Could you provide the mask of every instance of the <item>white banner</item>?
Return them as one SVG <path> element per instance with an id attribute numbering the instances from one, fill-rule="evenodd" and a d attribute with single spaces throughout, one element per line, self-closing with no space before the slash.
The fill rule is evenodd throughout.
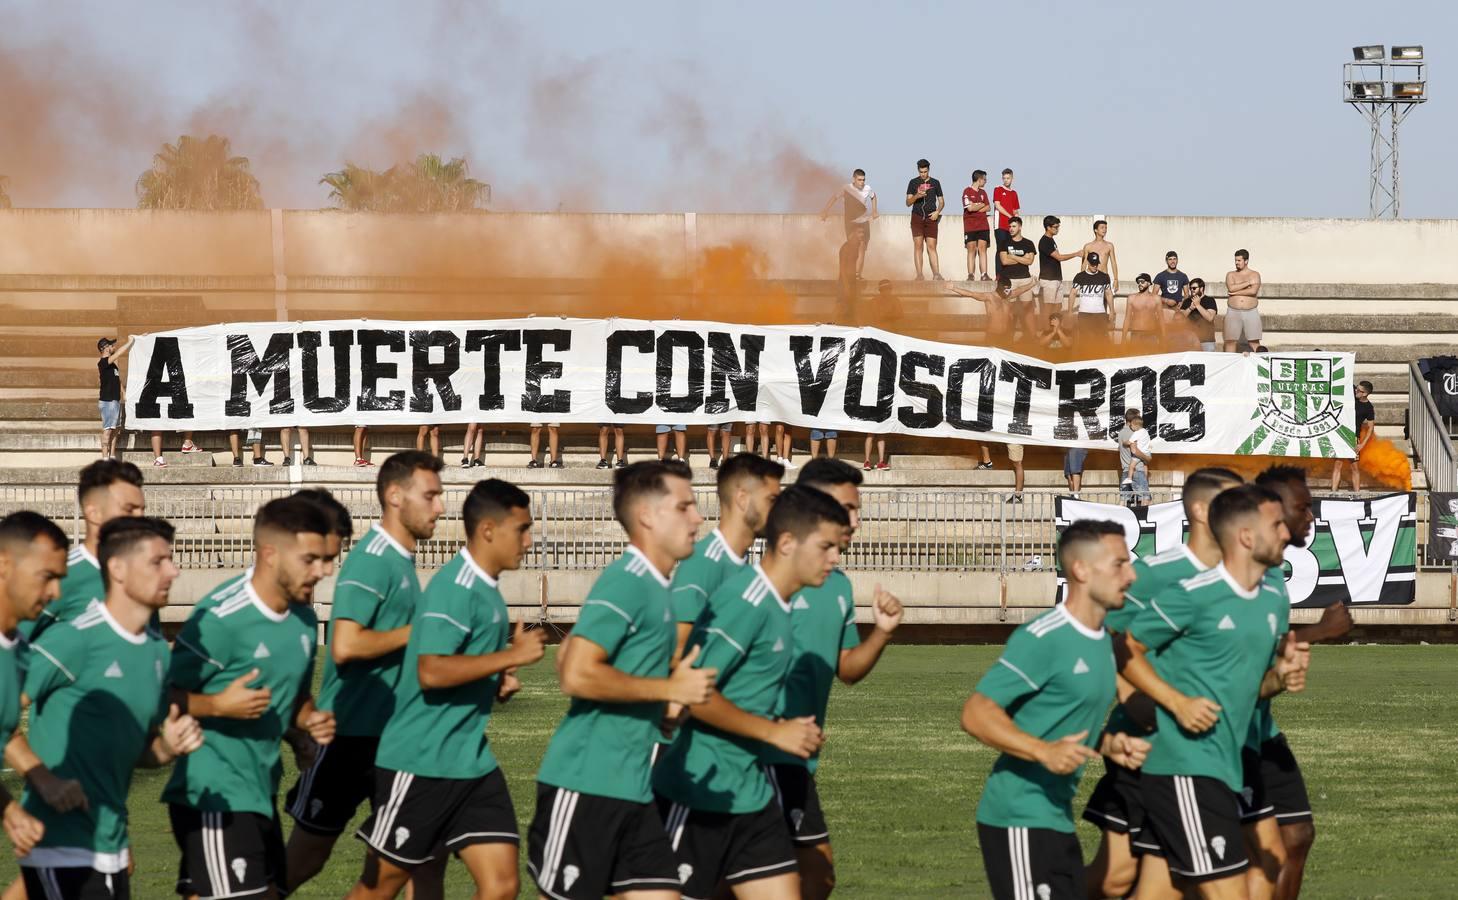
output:
<path id="1" fill-rule="evenodd" d="M 1254 454 L 1353 458 L 1355 445 L 1352 354 L 1302 352 L 1243 355 L 1199 352 L 1057 364 L 1002 350 L 917 340 L 877 329 L 830 326 L 745 326 L 711 322 L 530 318 L 492 321 L 395 322 L 360 320 L 295 323 L 253 322 L 185 329 L 138 337 L 127 376 L 128 420 L 137 429 L 216 430 L 248 427 L 388 425 L 482 422 L 700 424 L 759 420 L 848 432 L 895 433 L 1107 450 L 1127 407 L 1141 409 L 1156 453 Z"/>

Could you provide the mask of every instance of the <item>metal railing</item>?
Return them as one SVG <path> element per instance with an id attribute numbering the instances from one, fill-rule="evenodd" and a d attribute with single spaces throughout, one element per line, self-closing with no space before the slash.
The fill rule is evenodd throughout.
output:
<path id="1" fill-rule="evenodd" d="M 1452 492 L 1458 489 L 1458 453 L 1455 449 L 1451 420 L 1444 419 L 1439 413 L 1417 361 L 1409 363 L 1409 431 L 1412 444 L 1424 468 L 1429 489 L 1438 492 Z"/>

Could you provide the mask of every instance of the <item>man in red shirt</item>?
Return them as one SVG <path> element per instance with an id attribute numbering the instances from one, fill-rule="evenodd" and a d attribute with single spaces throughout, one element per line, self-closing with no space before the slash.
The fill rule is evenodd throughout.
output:
<path id="1" fill-rule="evenodd" d="M 1001 253 L 1010 237 L 1008 223 L 1010 218 L 1020 215 L 1020 202 L 1017 192 L 1012 189 L 1014 174 L 1010 168 L 1006 168 L 1001 172 L 1002 184 L 993 191 L 993 204 L 997 214 L 995 269 L 996 274 L 1001 275 L 1002 271 Z"/>
<path id="2" fill-rule="evenodd" d="M 977 280 L 979 276 L 984 280 L 990 280 L 991 276 L 988 269 L 987 251 L 990 235 L 990 227 L 987 211 L 991 207 L 985 187 L 987 176 L 985 171 L 978 169 L 972 173 L 972 184 L 963 190 L 962 199 L 964 210 L 964 243 L 967 253 L 968 281 Z"/>

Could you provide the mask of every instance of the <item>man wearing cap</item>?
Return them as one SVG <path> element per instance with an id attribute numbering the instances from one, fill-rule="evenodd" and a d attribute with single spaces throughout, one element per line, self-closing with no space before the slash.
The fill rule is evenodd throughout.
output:
<path id="1" fill-rule="evenodd" d="M 1040 306 L 1040 314 L 1046 314 L 1058 309 L 1062 278 L 1061 262 L 1079 257 L 1079 253 L 1059 253 L 1056 239 L 1061 223 L 1056 216 L 1048 215 L 1043 218 L 1044 234 L 1038 242 L 1039 269 L 1037 294 Z"/>
<path id="2" fill-rule="evenodd" d="M 1121 340 L 1121 344 L 1143 351 L 1158 351 L 1164 344 L 1166 334 L 1165 323 L 1160 294 L 1154 290 L 1151 278 L 1147 273 L 1140 273 L 1136 278 L 1138 292 L 1127 297 Z"/>
<path id="3" fill-rule="evenodd" d="M 1110 295 L 1112 291 L 1110 276 L 1101 270 L 1102 260 L 1097 252 L 1089 252 L 1084 256 L 1084 270 L 1074 276 L 1070 297 L 1076 309 L 1075 330 L 1076 341 L 1082 342 L 1086 337 L 1097 335 L 1106 336 L 1113 327 L 1113 316 Z"/>
<path id="4" fill-rule="evenodd" d="M 1118 268 L 1114 245 L 1106 238 L 1108 227 L 1107 221 L 1099 217 L 1093 224 L 1094 239 L 1084 245 L 1079 254 L 1085 257 L 1091 253 L 1096 254 L 1101 258 L 1104 271 L 1108 274 L 1114 290 L 1118 289 L 1119 282 L 1118 275 Z"/>
<path id="5" fill-rule="evenodd" d="M 135 338 L 129 338 L 125 344 L 119 344 L 115 339 L 103 337 L 97 341 L 99 382 L 99 410 L 102 422 L 100 442 L 100 459 L 115 458 L 121 418 L 121 383 L 117 362 L 132 348 Z"/>

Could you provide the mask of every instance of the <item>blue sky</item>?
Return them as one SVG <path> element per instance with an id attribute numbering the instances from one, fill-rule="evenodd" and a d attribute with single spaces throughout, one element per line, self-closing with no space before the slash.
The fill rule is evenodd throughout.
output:
<path id="1" fill-rule="evenodd" d="M 423 150 L 468 157 L 476 175 L 494 184 L 499 206 L 535 210 L 797 211 L 819 209 L 823 181 L 861 165 L 894 212 L 917 157 L 927 156 L 950 191 L 974 168 L 1015 167 L 1025 207 L 1071 213 L 1364 217 L 1367 210 L 1367 129 L 1340 100 L 1341 68 L 1355 43 L 1423 43 L 1432 62 L 1433 96 L 1403 127 L 1404 217 L 1458 217 L 1458 183 L 1449 165 L 1458 128 L 1446 88 L 1449 58 L 1458 69 L 1458 6 L 1431 0 L 1405 3 L 1373 17 L 1371 2 L 1067 3 L 680 2 L 475 4 L 470 2 L 261 4 L 116 3 L 0 0 L 7 31 L 0 39 L 0 98 L 0 169 L 18 206 L 128 206 L 133 182 L 159 144 L 186 130 L 218 130 L 252 161 L 269 205 L 306 208 L 326 205 L 317 177 L 348 159 L 378 167 Z"/>

